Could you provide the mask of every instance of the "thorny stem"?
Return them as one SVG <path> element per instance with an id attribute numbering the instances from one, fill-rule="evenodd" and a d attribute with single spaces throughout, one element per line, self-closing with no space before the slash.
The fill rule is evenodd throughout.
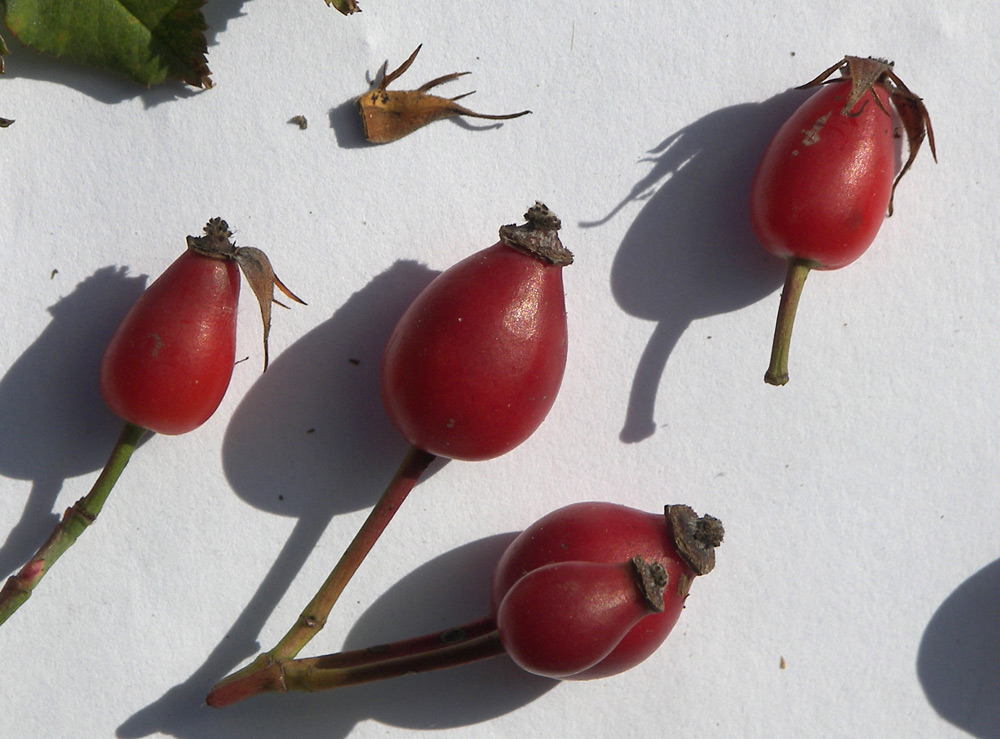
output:
<path id="1" fill-rule="evenodd" d="M 272 661 L 254 672 L 234 680 L 223 681 L 209 693 L 205 702 L 211 707 L 222 708 L 264 692 L 313 691 L 327 690 L 462 665 L 504 654 L 493 617 L 486 617 L 465 625 L 390 644 L 317 657 L 282 661 Z"/>
<path id="2" fill-rule="evenodd" d="M 10 577 L 0 592 L 0 624 L 4 623 L 14 612 L 30 598 L 33 590 L 55 562 L 97 518 L 107 498 L 127 464 L 134 450 L 147 430 L 131 423 L 126 423 L 116 443 L 106 464 L 89 493 L 67 510 L 47 540 L 17 574 Z"/>
<path id="3" fill-rule="evenodd" d="M 327 578 L 295 623 L 273 649 L 261 655 L 250 664 L 219 682 L 213 692 L 238 681 L 244 684 L 266 679 L 275 664 L 281 664 L 293 659 L 299 652 L 324 626 L 330 612 L 346 586 L 418 480 L 436 456 L 412 445 L 406 456 L 387 487 Z"/>
<path id="4" fill-rule="evenodd" d="M 812 267 L 810 262 L 800 259 L 790 259 L 785 281 L 780 300 L 772 349 L 770 364 L 764 378 L 768 384 L 779 386 L 788 383 L 788 357 L 793 326 L 798 304 L 805 281 Z"/>

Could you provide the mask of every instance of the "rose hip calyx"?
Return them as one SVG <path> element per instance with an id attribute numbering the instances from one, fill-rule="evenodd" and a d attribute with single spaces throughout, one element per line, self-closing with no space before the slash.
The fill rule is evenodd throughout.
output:
<path id="1" fill-rule="evenodd" d="M 710 515 L 698 516 L 692 508 L 686 505 L 666 505 L 665 512 L 668 533 L 672 540 L 679 555 L 697 576 L 711 572 L 715 565 L 715 548 L 723 542 L 724 528 L 720 520 Z"/>
<path id="2" fill-rule="evenodd" d="M 573 263 L 573 254 L 563 246 L 558 236 L 558 231 L 561 227 L 561 220 L 541 202 L 537 201 L 524 215 L 526 223 L 519 226 L 512 224 L 502 226 L 499 230 L 500 241 L 510 247 L 535 257 L 545 262 L 558 266 L 567 266 Z"/>

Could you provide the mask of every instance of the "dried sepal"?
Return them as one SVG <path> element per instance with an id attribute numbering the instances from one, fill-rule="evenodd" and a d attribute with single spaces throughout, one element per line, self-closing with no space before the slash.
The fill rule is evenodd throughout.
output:
<path id="1" fill-rule="evenodd" d="M 14 123 L 15 121 L 12 119 L 0 118 L 0 128 L 4 128 L 8 127 Z"/>
<path id="2" fill-rule="evenodd" d="M 692 508 L 686 505 L 667 505 L 665 509 L 668 533 L 679 555 L 688 565 L 696 576 L 709 573 L 715 566 L 715 549 L 723 542 L 724 528 L 720 520 L 709 515 L 699 517 Z"/>
<path id="3" fill-rule="evenodd" d="M 327 5 L 335 8 L 341 13 L 345 15 L 361 12 L 360 8 L 354 0 L 325 0 Z"/>
<path id="4" fill-rule="evenodd" d="M 528 110 L 512 114 L 492 115 L 476 113 L 455 102 L 474 93 L 468 92 L 449 99 L 429 94 L 427 90 L 470 73 L 466 72 L 453 73 L 433 79 L 415 90 L 401 91 L 388 91 L 387 86 L 400 77 L 411 65 L 422 47 L 421 44 L 399 67 L 390 73 L 386 73 L 387 63 L 380 70 L 381 81 L 378 86 L 357 100 L 366 139 L 372 143 L 386 143 L 397 140 L 430 123 L 444 118 L 460 116 L 492 120 L 508 120 L 532 113 Z"/>
<path id="5" fill-rule="evenodd" d="M 499 235 L 501 242 L 510 247 L 553 265 L 563 267 L 573 263 L 573 253 L 562 245 L 558 232 L 561 227 L 561 220 L 544 204 L 537 200 L 524 215 L 526 223 L 521 225 L 510 224 L 499 227 Z"/>
<path id="6" fill-rule="evenodd" d="M 893 182 L 887 214 L 892 215 L 895 190 L 903 176 L 910 168 L 925 138 L 927 139 L 935 162 L 937 162 L 935 142 L 929 114 L 921 98 L 912 92 L 893 71 L 894 63 L 883 59 L 846 56 L 813 79 L 795 89 L 804 89 L 845 78 L 851 82 L 852 87 L 842 112 L 848 116 L 867 91 L 871 91 L 878 106 L 886 115 L 890 115 L 873 89 L 875 85 L 881 85 L 887 90 L 892 104 L 906 133 L 908 145 L 908 158 Z M 827 79 L 838 69 L 843 77 L 836 80 Z"/>
<path id="7" fill-rule="evenodd" d="M 233 260 L 238 264 L 259 303 L 263 324 L 264 372 L 269 363 L 268 341 L 271 319 L 271 304 L 276 303 L 282 307 L 289 307 L 274 298 L 275 287 L 290 299 L 305 306 L 304 301 L 299 298 L 286 287 L 275 274 L 268 258 L 262 250 L 251 247 L 239 247 L 231 240 L 232 234 L 226 222 L 220 218 L 212 218 L 204 228 L 204 236 L 187 236 L 188 248 L 196 253 L 213 258 Z"/>
<path id="8" fill-rule="evenodd" d="M 636 555 L 630 560 L 633 570 L 633 574 L 641 594 L 649 607 L 655 613 L 662 613 L 665 608 L 663 593 L 669 583 L 669 576 L 665 567 L 660 562 L 646 562 L 641 555 Z"/>
<path id="9" fill-rule="evenodd" d="M 912 93 L 904 87 L 890 92 L 890 98 L 907 135 L 909 155 L 893 183 L 888 210 L 890 216 L 893 211 L 893 199 L 896 187 L 905 173 L 909 170 L 925 138 L 927 139 L 933 159 L 937 163 L 936 148 L 930 118 L 922 99 Z"/>

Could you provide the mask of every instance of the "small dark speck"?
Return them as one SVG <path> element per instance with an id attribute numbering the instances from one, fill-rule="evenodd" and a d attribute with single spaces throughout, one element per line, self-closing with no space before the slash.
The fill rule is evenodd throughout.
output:
<path id="1" fill-rule="evenodd" d="M 790 56 L 794 57 L 796 54 L 796 52 L 795 51 L 791 51 L 790 54 Z"/>
<path id="2" fill-rule="evenodd" d="M 713 337 L 710 335 L 706 337 L 707 340 L 711 340 Z"/>
<path id="3" fill-rule="evenodd" d="M 307 434 L 311 434 L 315 433 L 315 428 L 311 428 L 306 431 Z"/>
<path id="4" fill-rule="evenodd" d="M 297 115 L 289 119 L 288 123 L 297 125 L 301 130 L 307 129 L 308 123 L 306 117 L 303 115 Z"/>
<path id="5" fill-rule="evenodd" d="M 348 360 L 351 364 L 356 366 L 360 365 L 361 361 L 360 359 L 353 358 L 349 358 Z"/>
<path id="6" fill-rule="evenodd" d="M 59 270 L 54 268 L 51 272 L 50 275 L 50 280 L 55 278 L 54 277 L 59 273 Z"/>
<path id="7" fill-rule="evenodd" d="M 278 497 L 277 495 L 279 501 L 284 501 L 284 496 L 279 494 Z"/>

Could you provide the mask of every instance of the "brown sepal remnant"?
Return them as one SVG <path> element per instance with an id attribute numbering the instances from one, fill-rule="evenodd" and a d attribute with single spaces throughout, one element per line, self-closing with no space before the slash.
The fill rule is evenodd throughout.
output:
<path id="1" fill-rule="evenodd" d="M 273 297 L 275 286 L 290 299 L 302 305 L 307 304 L 286 287 L 275 274 L 266 255 L 262 250 L 251 247 L 239 247 L 231 240 L 232 234 L 226 221 L 217 217 L 210 220 L 204 228 L 204 236 L 187 236 L 187 245 L 190 250 L 207 257 L 235 261 L 240 267 L 260 305 L 263 327 L 264 361 L 264 372 L 268 365 L 268 341 L 271 319 L 271 304 L 275 303 L 282 307 L 289 308 Z"/>
<path id="2" fill-rule="evenodd" d="M 387 64 L 383 64 L 380 74 L 382 79 L 378 86 L 357 100 L 366 138 L 370 143 L 386 143 L 397 140 L 430 123 L 444 118 L 460 116 L 492 120 L 504 120 L 516 118 L 532 112 L 527 110 L 512 114 L 492 115 L 476 113 L 455 102 L 474 93 L 468 92 L 450 99 L 428 94 L 429 89 L 467 74 L 468 72 L 453 73 L 433 79 L 415 90 L 403 91 L 387 90 L 388 85 L 400 77 L 410 67 L 423 45 L 420 45 L 403 64 L 391 73 L 386 73 Z"/>
<path id="3" fill-rule="evenodd" d="M 664 566 L 658 562 L 648 562 L 640 555 L 636 555 L 630 560 L 638 587 L 651 611 L 655 613 L 662 613 L 665 607 L 663 593 L 669 583 L 669 576 Z"/>
<path id="4" fill-rule="evenodd" d="M 543 203 L 537 201 L 524 215 L 526 223 L 519 226 L 512 224 L 501 226 L 499 236 L 502 243 L 550 264 L 561 267 L 570 265 L 573 261 L 573 254 L 563 246 L 558 236 L 558 231 L 561 227 L 561 220 Z"/>
<path id="5" fill-rule="evenodd" d="M 665 507 L 668 532 L 678 554 L 691 569 L 695 575 L 703 575 L 709 573 L 715 566 L 715 548 L 722 543 L 724 535 L 723 525 L 717 518 L 707 515 L 699 517 L 691 507 L 684 505 L 669 505 Z"/>
<path id="6" fill-rule="evenodd" d="M 327 5 L 335 7 L 339 12 L 345 15 L 361 12 L 360 8 L 354 0 L 325 0 Z"/>
<path id="7" fill-rule="evenodd" d="M 893 71 L 894 62 L 871 57 L 866 58 L 846 56 L 814 79 L 795 89 L 803 89 L 842 79 L 849 79 L 853 87 L 842 112 L 847 116 L 867 91 L 872 91 L 876 103 L 883 112 L 890 115 L 873 91 L 874 85 L 881 85 L 888 91 L 891 102 L 907 135 L 909 156 L 893 183 L 887 215 L 892 215 L 895 189 L 905 173 L 909 170 L 925 138 L 927 138 L 933 158 L 937 162 L 935 142 L 929 114 L 921 98 L 913 93 Z M 843 77 L 833 80 L 827 79 L 838 69 Z"/>

